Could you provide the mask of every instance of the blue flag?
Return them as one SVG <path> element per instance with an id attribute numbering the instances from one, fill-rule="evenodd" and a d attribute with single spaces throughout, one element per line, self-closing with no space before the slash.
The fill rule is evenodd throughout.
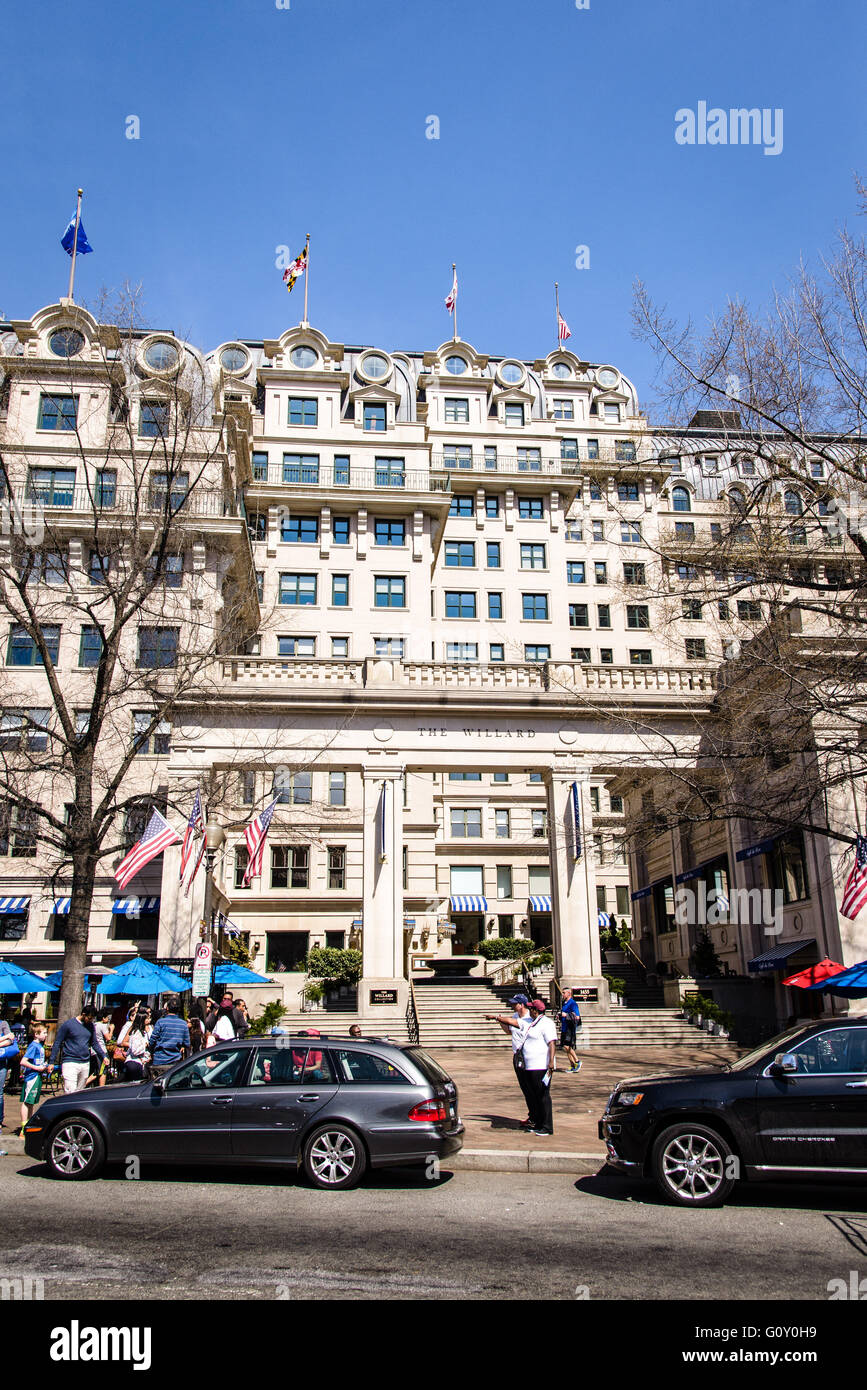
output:
<path id="1" fill-rule="evenodd" d="M 75 217 L 74 214 L 61 240 L 62 247 L 71 257 L 73 253 L 73 244 L 75 240 Z M 79 219 L 76 249 L 78 255 L 90 253 L 93 249 L 87 239 L 82 222 Z"/>

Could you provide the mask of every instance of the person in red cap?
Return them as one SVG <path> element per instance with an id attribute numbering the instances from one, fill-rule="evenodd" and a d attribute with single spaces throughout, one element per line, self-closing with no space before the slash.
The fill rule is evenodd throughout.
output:
<path id="1" fill-rule="evenodd" d="M 548 1136 L 553 1134 L 553 1124 L 551 1094 L 551 1079 L 556 1066 L 557 1030 L 552 1021 L 546 1017 L 546 1004 L 540 999 L 530 1001 L 529 1008 L 532 1021 L 524 1033 L 522 1046 L 526 1092 L 533 1124 L 531 1133 L 538 1136 Z"/>

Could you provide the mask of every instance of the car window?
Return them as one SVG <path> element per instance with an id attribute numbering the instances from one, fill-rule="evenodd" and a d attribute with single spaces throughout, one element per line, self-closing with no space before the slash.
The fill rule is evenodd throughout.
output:
<path id="1" fill-rule="evenodd" d="M 867 1063 L 865 1059 L 866 1029 L 838 1028 L 814 1036 L 791 1048 L 790 1053 L 798 1060 L 797 1073 L 814 1074 L 827 1074 L 861 1072 L 867 1070 Z"/>
<path id="2" fill-rule="evenodd" d="M 260 1047 L 257 1051 L 248 1084 L 254 1086 L 307 1084 L 316 1081 L 334 1081 L 334 1075 L 328 1054 L 313 1048 L 307 1049 L 303 1045 L 293 1044 L 287 1037 L 285 1045 L 276 1044 Z"/>
<path id="3" fill-rule="evenodd" d="M 207 1049 L 169 1078 L 166 1084 L 166 1090 L 172 1092 L 238 1085 L 248 1052 L 243 1049 L 221 1052 Z"/>
<path id="4" fill-rule="evenodd" d="M 403 1073 L 390 1062 L 378 1055 L 347 1050 L 337 1050 L 336 1055 L 339 1078 L 343 1082 L 369 1084 L 411 1084 Z"/>

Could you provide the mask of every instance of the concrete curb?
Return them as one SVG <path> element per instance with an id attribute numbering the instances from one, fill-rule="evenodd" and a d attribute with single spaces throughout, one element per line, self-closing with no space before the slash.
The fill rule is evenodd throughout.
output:
<path id="1" fill-rule="evenodd" d="M 605 1154 L 547 1151 L 464 1149 L 442 1161 L 445 1169 L 477 1171 L 570 1174 L 576 1176 L 588 1176 L 596 1173 L 606 1164 Z"/>

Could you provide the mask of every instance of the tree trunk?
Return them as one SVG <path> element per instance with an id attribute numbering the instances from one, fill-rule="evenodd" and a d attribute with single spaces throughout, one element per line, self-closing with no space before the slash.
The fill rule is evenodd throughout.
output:
<path id="1" fill-rule="evenodd" d="M 82 1003 L 83 979 L 85 971 L 90 915 L 95 884 L 96 859 L 92 853 L 85 851 L 74 856 L 70 909 L 68 917 L 63 962 L 63 975 L 58 1003 L 58 1024 L 78 1014 Z"/>

